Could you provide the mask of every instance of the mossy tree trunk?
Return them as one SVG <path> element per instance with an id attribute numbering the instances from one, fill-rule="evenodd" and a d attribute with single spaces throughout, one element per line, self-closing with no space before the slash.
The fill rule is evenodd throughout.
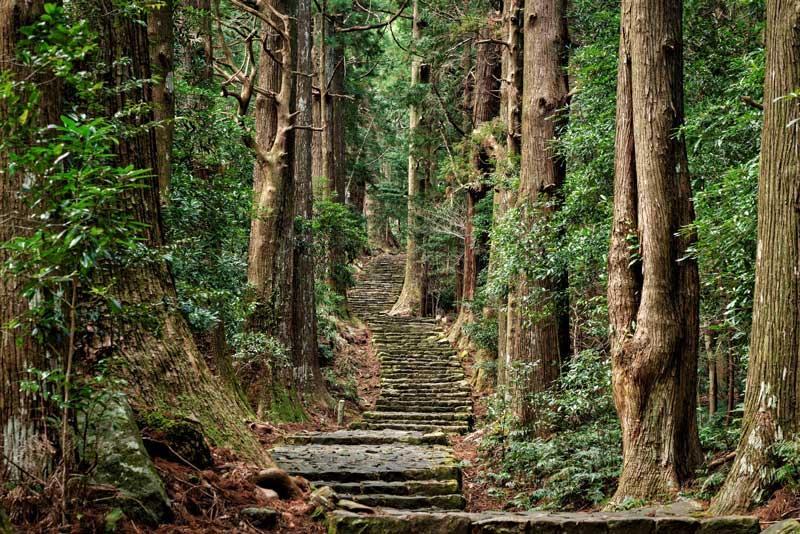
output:
<path id="1" fill-rule="evenodd" d="M 764 123 L 762 133 L 758 205 L 758 246 L 752 329 L 743 426 L 735 461 L 723 486 L 710 509 L 716 513 L 744 512 L 766 496 L 775 468 L 780 467 L 771 448 L 780 441 L 792 438 L 800 428 L 800 407 L 798 397 L 798 369 L 800 365 L 800 281 L 797 274 L 800 261 L 800 214 L 797 209 L 800 196 L 800 107 L 796 98 L 786 97 L 800 87 L 800 12 L 795 2 L 768 0 L 766 15 L 766 64 L 764 94 Z"/>
<path id="2" fill-rule="evenodd" d="M 617 98 L 614 211 L 608 288 L 614 399 L 621 422 L 623 441 L 623 469 L 613 502 L 619 503 L 628 498 L 649 500 L 674 496 L 701 458 L 696 420 L 697 359 L 699 331 L 698 274 L 696 261 L 685 257 L 694 236 L 678 233 L 694 219 L 685 147 L 678 130 L 683 122 L 682 0 L 623 0 Z M 631 241 L 639 244 L 635 257 L 631 255 Z"/>
<path id="3" fill-rule="evenodd" d="M 140 309 L 148 319 L 147 324 L 114 324 L 110 332 L 118 344 L 121 361 L 116 370 L 128 381 L 126 387 L 134 407 L 141 411 L 163 410 L 173 415 L 183 415 L 199 420 L 212 443 L 237 450 L 246 458 L 262 464 L 271 464 L 268 456 L 244 423 L 253 416 L 248 406 L 221 381 L 213 376 L 196 346 L 187 324 L 176 305 L 177 298 L 173 281 L 165 262 L 159 258 L 136 263 L 118 272 L 113 290 L 126 309 Z M 150 52 L 146 25 L 132 15 L 119 10 L 113 2 L 96 0 L 86 7 L 92 10 L 88 15 L 100 37 L 100 59 L 107 69 L 104 75 L 107 85 L 116 89 L 107 100 L 107 111 L 110 117 L 129 107 L 153 102 L 152 86 L 133 81 L 151 79 Z M 141 128 L 153 120 L 151 112 L 144 111 L 131 117 L 117 147 L 118 164 L 157 171 L 158 162 L 156 135 L 152 128 Z M 160 219 L 158 173 L 154 172 L 146 187 L 128 193 L 124 205 L 132 218 L 146 226 L 139 237 L 151 248 L 158 250 L 164 243 Z"/>

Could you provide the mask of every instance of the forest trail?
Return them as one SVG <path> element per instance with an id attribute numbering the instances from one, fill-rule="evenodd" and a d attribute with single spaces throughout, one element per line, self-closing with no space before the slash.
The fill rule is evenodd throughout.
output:
<path id="1" fill-rule="evenodd" d="M 348 295 L 351 310 L 368 325 L 381 365 L 381 392 L 374 410 L 364 413 L 364 420 L 353 425 L 353 429 L 330 432 L 301 433 L 289 436 L 284 444 L 273 449 L 271 453 L 276 463 L 291 474 L 305 477 L 316 487 L 329 486 L 337 493 L 340 508 L 358 509 L 351 504 L 410 510 L 462 510 L 466 502 L 461 493 L 461 469 L 448 444 L 447 433 L 465 433 L 471 425 L 472 411 L 469 387 L 459 360 L 450 345 L 439 341 L 444 336 L 433 319 L 391 317 L 387 313 L 399 295 L 403 281 L 404 256 L 385 254 L 370 260 L 356 287 Z"/>

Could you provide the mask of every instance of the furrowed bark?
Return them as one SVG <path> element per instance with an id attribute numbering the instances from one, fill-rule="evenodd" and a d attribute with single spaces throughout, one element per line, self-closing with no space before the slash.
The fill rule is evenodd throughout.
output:
<path id="1" fill-rule="evenodd" d="M 172 147 L 174 136 L 175 99 L 174 94 L 174 34 L 173 21 L 174 5 L 173 0 L 169 0 L 151 9 L 147 16 L 148 36 L 150 47 L 150 59 L 154 82 L 152 87 L 153 117 L 158 124 L 155 130 L 160 198 L 162 204 L 168 204 L 172 162 Z"/>
<path id="2" fill-rule="evenodd" d="M 800 214 L 797 209 L 800 198 L 800 157 L 798 153 L 800 109 L 797 98 L 786 97 L 800 86 L 800 13 L 795 2 L 769 0 L 766 5 L 766 71 L 764 91 L 764 123 L 762 133 L 758 205 L 758 237 L 753 318 L 743 426 L 735 461 L 723 486 L 711 507 L 711 511 L 718 514 L 744 511 L 768 496 L 774 470 L 778 467 L 772 446 L 780 441 L 793 438 L 800 427 L 800 407 L 798 403 L 798 369 L 800 365 L 800 282 L 797 269 L 800 262 Z"/>
<path id="3" fill-rule="evenodd" d="M 301 128 L 294 131 L 294 209 L 296 216 L 301 222 L 299 231 L 295 236 L 293 294 L 293 319 L 295 327 L 292 348 L 294 370 L 293 376 L 302 395 L 308 400 L 332 402 L 328 394 L 320 368 L 317 335 L 313 241 L 311 226 L 313 215 L 312 168 L 312 132 L 307 128 Z M 312 55 L 311 0 L 296 0 L 296 69 L 300 75 L 295 77 L 296 89 L 296 109 L 295 124 L 302 126 L 310 126 L 313 120 L 312 99 L 312 76 L 313 70 Z"/>
<path id="4" fill-rule="evenodd" d="M 22 318 L 29 308 L 28 302 L 20 293 L 19 282 L 4 274 L 0 279 L 0 429 L 0 481 L 19 482 L 31 477 L 43 478 L 52 464 L 51 449 L 55 437 L 48 436 L 45 417 L 50 414 L 45 411 L 40 396 L 21 390 L 21 381 L 33 378 L 27 372 L 29 368 L 46 370 L 58 365 L 57 361 L 32 339 L 24 322 L 18 327 L 12 327 L 10 322 Z M 0 72 L 7 73 L 16 81 L 26 79 L 32 74 L 16 60 L 17 47 L 21 37 L 20 28 L 32 24 L 43 11 L 44 1 L 0 0 Z M 30 234 L 34 226 L 30 209 L 23 194 L 23 173 L 12 173 L 9 168 L 9 153 L 0 150 L 0 243 Z M 40 93 L 38 107 L 32 120 L 39 126 L 57 123 L 60 110 L 61 97 L 60 85 L 53 81 L 42 81 L 36 85 Z M 0 118 L 5 119 L 9 111 L 0 102 Z M 0 265 L 8 259 L 7 253 L 0 249 Z M 6 132 L 0 132 L 5 138 Z"/>
<path id="5" fill-rule="evenodd" d="M 684 257 L 694 235 L 678 233 L 694 219 L 685 147 L 677 131 L 683 121 L 681 1 L 625 0 L 622 5 L 619 72 L 618 76 L 614 219 L 609 257 L 609 312 L 611 335 L 613 392 L 623 432 L 623 469 L 613 503 L 630 498 L 650 500 L 670 497 L 686 482 L 701 458 L 696 423 L 697 344 L 699 335 L 698 280 L 696 261 Z M 630 256 L 631 244 L 639 242 L 639 258 Z"/>
<path id="6" fill-rule="evenodd" d="M 118 344 L 121 361 L 116 369 L 127 382 L 126 389 L 135 408 L 141 411 L 163 411 L 172 415 L 191 417 L 200 421 L 209 440 L 216 445 L 230 447 L 252 461 L 267 465 L 272 463 L 244 422 L 253 416 L 248 406 L 221 381 L 213 376 L 196 346 L 185 320 L 175 305 L 177 298 L 172 278 L 164 261 L 155 259 L 138 263 L 118 271 L 113 290 L 126 309 L 144 309 L 148 319 L 147 325 L 114 324 L 111 333 Z M 101 38 L 100 59 L 109 69 L 103 74 L 109 86 L 118 88 L 107 101 L 107 113 L 111 116 L 129 106 L 152 102 L 152 90 L 149 85 L 125 82 L 150 79 L 149 46 L 146 27 L 131 15 L 122 12 L 111 2 L 96 0 L 91 6 L 99 16 L 89 17 L 98 25 L 96 29 Z M 146 225 L 139 237 L 155 250 L 164 245 L 159 209 L 158 173 L 154 172 L 145 187 L 127 193 L 124 205 L 135 220 Z M 156 137 L 153 129 L 136 128 L 122 135 L 116 152 L 118 164 L 157 171 L 158 161 Z M 151 113 L 144 112 L 129 119 L 128 126 L 140 126 L 152 122 Z"/>
<path id="7" fill-rule="evenodd" d="M 566 0 L 537 0 L 526 2 L 524 13 L 524 66 L 520 184 L 519 196 L 515 203 L 522 213 L 523 224 L 532 226 L 535 220 L 548 220 L 561 203 L 560 196 L 566 172 L 564 161 L 555 153 L 552 145 L 565 121 L 568 89 L 566 70 L 568 39 L 566 17 Z M 514 335 L 510 337 L 506 349 L 514 378 L 513 407 L 521 423 L 527 427 L 538 420 L 537 410 L 529 400 L 530 395 L 545 391 L 558 378 L 562 361 L 569 352 L 567 308 L 564 303 L 565 276 L 531 281 L 522 274 L 515 282 L 512 290 L 516 308 L 509 318 Z"/>

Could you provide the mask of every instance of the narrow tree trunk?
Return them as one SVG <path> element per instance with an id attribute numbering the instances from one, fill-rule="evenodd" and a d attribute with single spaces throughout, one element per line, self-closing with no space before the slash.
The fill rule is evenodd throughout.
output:
<path id="1" fill-rule="evenodd" d="M 317 335 L 313 241 L 311 226 L 313 215 L 312 164 L 312 132 L 306 127 L 311 126 L 313 118 L 312 103 L 312 79 L 313 67 L 311 50 L 312 45 L 311 0 L 296 0 L 296 29 L 297 35 L 296 54 L 296 109 L 295 123 L 301 127 L 294 132 L 294 210 L 297 218 L 301 221 L 300 230 L 295 236 L 294 258 L 293 305 L 294 336 L 292 346 L 294 370 L 293 376 L 302 395 L 308 400 L 330 400 L 320 368 Z"/>
<path id="2" fill-rule="evenodd" d="M 793 437 L 800 427 L 800 409 L 798 397 L 798 368 L 800 364 L 800 284 L 797 270 L 800 263 L 800 214 L 797 209 L 800 196 L 800 124 L 800 107 L 797 99 L 786 97 L 800 86 L 800 13 L 795 2 L 768 0 L 766 6 L 766 60 L 764 100 L 764 123 L 762 133 L 758 207 L 758 247 L 753 317 L 743 427 L 736 457 L 727 479 L 711 508 L 716 513 L 744 511 L 763 498 L 772 481 L 773 470 L 778 466 L 770 448 L 777 442 Z"/>
<path id="3" fill-rule="evenodd" d="M 147 18 L 151 68 L 155 81 L 152 86 L 153 116 L 158 125 L 155 129 L 160 200 L 162 204 L 168 204 L 172 162 L 172 147 L 174 136 L 175 99 L 174 94 L 174 36 L 173 21 L 174 5 L 173 0 L 158 4 L 148 12 Z"/>
<path id="4" fill-rule="evenodd" d="M 475 183 L 469 184 L 466 190 L 466 214 L 464 234 L 462 285 L 460 296 L 459 313 L 449 334 L 450 341 L 455 343 L 464 340 L 462 329 L 464 325 L 474 322 L 474 313 L 471 304 L 475 296 L 478 275 L 476 238 L 474 229 L 475 205 L 486 196 L 487 190 L 483 183 L 483 175 L 490 171 L 487 155 L 483 147 L 474 148 L 473 161 Z M 498 114 L 500 101 L 499 95 L 500 53 L 498 45 L 489 39 L 493 33 L 491 26 L 487 25 L 478 35 L 478 41 L 490 41 L 478 44 L 475 66 L 473 101 L 471 105 L 473 127 L 477 129 L 482 124 L 494 118 Z"/>
<path id="5" fill-rule="evenodd" d="M 716 413 L 718 394 L 717 368 L 716 363 L 717 357 L 713 347 L 713 336 L 710 330 L 706 329 L 704 336 L 706 354 L 706 358 L 708 369 L 708 400 L 707 398 L 709 416 L 714 416 Z"/>
<path id="6" fill-rule="evenodd" d="M 608 288 L 614 396 L 622 427 L 623 445 L 623 469 L 613 502 L 618 503 L 626 498 L 655 499 L 673 495 L 687 479 L 701 458 L 696 423 L 696 403 L 698 320 L 698 279 L 696 262 L 684 256 L 693 236 L 678 236 L 679 230 L 694 220 L 685 147 L 677 131 L 683 120 L 681 0 L 623 0 L 617 102 L 615 201 Z M 630 239 L 639 238 L 641 261 L 631 261 Z"/>
<path id="7" fill-rule="evenodd" d="M 567 116 L 563 110 L 567 103 L 568 86 L 566 74 L 567 48 L 568 42 L 565 0 L 532 0 L 525 3 L 524 65 L 520 191 L 516 204 L 520 208 L 524 224 L 531 226 L 536 219 L 549 219 L 560 204 L 561 189 L 566 171 L 563 160 L 554 153 L 552 145 Z M 536 408 L 529 400 L 530 395 L 544 391 L 559 377 L 562 359 L 569 353 L 569 330 L 565 318 L 568 309 L 563 303 L 562 281 L 558 277 L 532 281 L 523 275 L 513 285 L 514 298 L 519 308 L 510 318 L 515 334 L 506 348 L 516 376 L 513 401 L 515 412 L 522 424 L 527 426 L 535 423 L 538 417 Z"/>
<path id="8" fill-rule="evenodd" d="M 118 371 L 127 381 L 127 389 L 134 407 L 139 410 L 191 415 L 201 422 L 210 440 L 217 445 L 235 448 L 245 457 L 261 463 L 270 463 L 265 452 L 244 423 L 253 416 L 248 407 L 228 388 L 212 375 L 196 346 L 185 320 L 173 304 L 177 299 L 172 278 L 164 262 L 155 260 L 134 265 L 118 272 L 114 291 L 124 306 L 145 308 L 149 318 L 159 323 L 157 330 L 143 325 L 120 324 L 112 331 L 118 344 L 121 360 Z M 107 101 L 107 111 L 110 116 L 130 106 L 153 102 L 150 85 L 131 82 L 150 79 L 149 46 L 146 27 L 116 6 L 99 0 L 95 5 L 100 15 L 91 18 L 97 23 L 101 42 L 100 50 L 102 63 L 109 69 L 104 73 L 109 86 L 118 88 Z M 130 119 L 130 126 L 139 126 L 121 137 L 117 150 L 118 164 L 157 171 L 158 160 L 155 133 L 152 129 L 145 130 L 140 127 L 152 122 L 152 114 L 144 112 Z M 146 187 L 129 193 L 124 205 L 134 219 L 146 226 L 139 236 L 149 247 L 158 248 L 163 245 L 163 231 L 160 223 L 158 177 L 157 172 Z"/>
<path id="9" fill-rule="evenodd" d="M 505 152 L 505 166 L 509 166 L 509 160 L 519 154 L 520 148 L 520 97 L 522 85 L 522 75 L 520 46 L 522 39 L 519 22 L 522 4 L 520 0 L 504 0 L 503 5 L 503 33 L 506 45 L 501 47 L 501 103 L 500 114 L 506 126 Z M 497 304 L 498 342 L 497 369 L 497 385 L 502 388 L 508 385 L 508 368 L 507 364 L 509 331 L 508 329 L 510 304 L 508 295 Z M 510 201 L 510 192 L 502 187 L 495 189 L 493 212 L 493 228 L 497 225 L 505 215 Z M 490 266 L 493 262 L 494 253 L 490 252 Z"/>
<path id="10" fill-rule="evenodd" d="M 725 353 L 726 359 L 726 374 L 727 378 L 726 405 L 726 409 L 725 424 L 728 425 L 731 423 L 736 406 L 736 368 L 735 355 L 728 345 Z"/>
<path id="11" fill-rule="evenodd" d="M 419 109 L 413 103 L 409 108 L 409 133 L 408 180 L 408 217 L 406 243 L 406 258 L 403 287 L 400 296 L 390 312 L 391 315 L 413 315 L 420 316 L 424 314 L 425 290 L 424 267 L 423 263 L 422 252 L 419 248 L 416 237 L 418 212 L 417 204 L 421 193 L 419 167 L 425 163 L 418 159 L 419 148 L 414 138 L 420 125 Z M 421 34 L 418 1 L 414 0 L 413 7 L 413 21 L 412 40 L 415 45 L 419 42 Z M 411 77 L 411 84 L 415 85 L 421 82 L 421 62 L 416 55 L 412 58 Z"/>
<path id="12" fill-rule="evenodd" d="M 27 475 L 42 478 L 53 460 L 49 455 L 54 439 L 49 438 L 45 419 L 48 414 L 43 411 L 40 398 L 21 389 L 21 381 L 30 379 L 27 369 L 47 370 L 55 364 L 29 335 L 25 324 L 15 328 L 10 323 L 25 314 L 29 307 L 14 279 L 3 275 L 0 279 L 0 429 L 0 480 L 12 482 L 24 481 Z M 43 10 L 44 1 L 0 0 L 0 72 L 9 74 L 16 80 L 26 80 L 32 74 L 17 61 L 16 56 L 20 28 L 33 23 Z M 23 175 L 9 170 L 9 153 L 0 152 L 0 221 L 0 243 L 29 234 L 32 226 L 31 213 L 23 193 Z M 36 116 L 31 118 L 37 124 L 43 126 L 57 122 L 61 103 L 59 83 L 41 80 L 37 86 L 40 94 Z M 8 111 L 0 102 L 0 123 L 7 118 Z M 0 249 L 0 266 L 8 259 L 7 253 Z"/>

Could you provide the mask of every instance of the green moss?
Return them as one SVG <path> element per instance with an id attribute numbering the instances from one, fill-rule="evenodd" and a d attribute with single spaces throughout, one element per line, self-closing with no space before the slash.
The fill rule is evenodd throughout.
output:
<path id="1" fill-rule="evenodd" d="M 306 414 L 301 401 L 297 393 L 288 389 L 284 386 L 276 384 L 273 387 L 272 400 L 270 407 L 270 415 L 273 420 L 284 422 L 302 422 L 308 420 L 307 414 Z"/>

